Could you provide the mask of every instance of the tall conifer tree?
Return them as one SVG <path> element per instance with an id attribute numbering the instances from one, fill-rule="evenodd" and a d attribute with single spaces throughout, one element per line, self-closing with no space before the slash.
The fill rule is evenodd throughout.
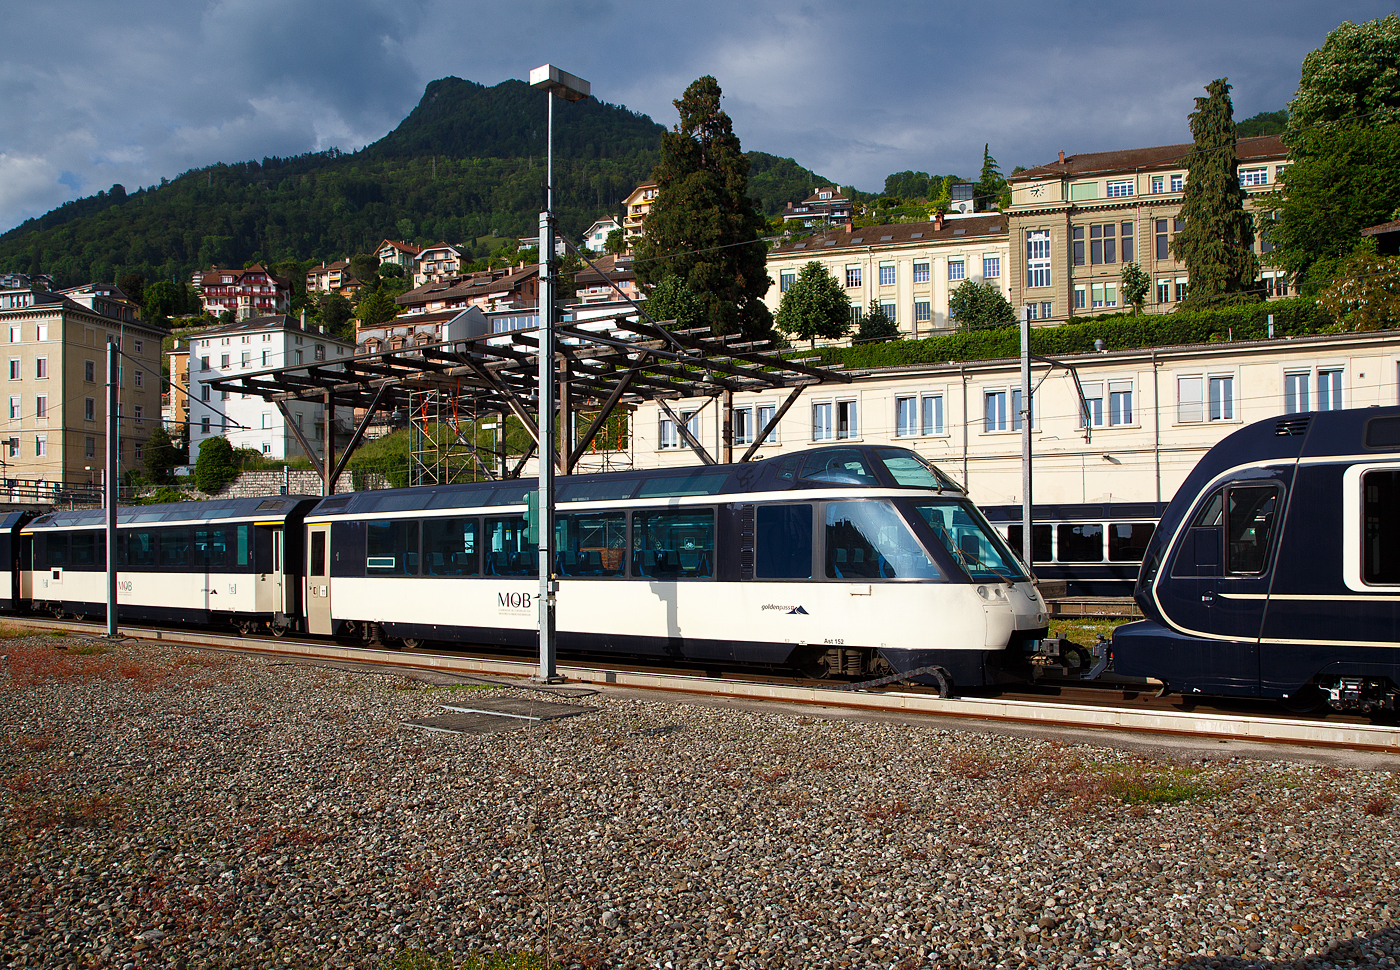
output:
<path id="1" fill-rule="evenodd" d="M 669 277 L 679 277 L 692 294 L 704 304 L 707 318 L 715 334 L 740 332 L 755 337 L 771 333 L 772 317 L 762 299 L 772 284 L 766 270 L 766 246 L 760 241 L 767 224 L 755 203 L 748 196 L 749 162 L 743 155 L 729 116 L 720 108 L 721 88 L 713 77 L 704 76 L 690 85 L 681 99 L 675 102 L 681 118 L 675 129 L 662 136 L 661 161 L 652 172 L 659 190 L 636 250 L 636 272 L 643 282 L 654 285 Z"/>
<path id="2" fill-rule="evenodd" d="M 1186 164 L 1188 172 L 1181 215 L 1187 225 L 1170 243 L 1174 254 L 1185 264 L 1190 278 L 1188 302 L 1199 304 L 1241 298 L 1257 277 L 1258 261 L 1251 249 L 1255 238 L 1252 215 L 1244 209 L 1245 193 L 1239 184 L 1235 126 L 1229 85 L 1223 77 L 1205 86 L 1209 97 L 1196 99 L 1196 110 L 1189 117 L 1195 147 Z"/>

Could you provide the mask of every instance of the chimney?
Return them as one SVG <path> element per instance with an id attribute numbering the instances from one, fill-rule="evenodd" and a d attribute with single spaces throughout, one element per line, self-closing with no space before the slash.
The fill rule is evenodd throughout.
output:
<path id="1" fill-rule="evenodd" d="M 844 224 L 844 231 L 849 234 L 853 232 L 853 221 L 848 218 Z"/>
<path id="2" fill-rule="evenodd" d="M 943 213 L 940 212 L 935 214 L 934 221 L 934 232 L 941 231 L 943 227 L 944 218 Z"/>
<path id="3" fill-rule="evenodd" d="M 1065 154 L 1063 150 L 1059 150 L 1059 163 L 1063 165 L 1065 161 Z"/>

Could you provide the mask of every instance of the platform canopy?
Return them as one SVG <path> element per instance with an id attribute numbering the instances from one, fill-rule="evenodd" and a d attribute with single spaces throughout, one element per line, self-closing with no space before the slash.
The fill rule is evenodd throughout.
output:
<path id="1" fill-rule="evenodd" d="M 747 461 L 807 385 L 852 380 L 838 368 L 823 368 L 786 358 L 763 342 L 747 342 L 740 336 L 714 337 L 708 329 L 674 331 L 669 324 L 622 315 L 554 325 L 560 372 L 559 411 L 597 411 L 569 454 L 555 457 L 566 475 L 616 408 L 651 400 L 671 414 L 670 401 L 686 398 L 715 398 L 735 393 L 787 389 L 786 400 L 739 461 Z M 261 397 L 285 410 L 286 401 L 318 401 L 328 410 L 326 454 L 334 455 L 331 428 L 335 409 L 363 410 L 365 414 L 335 468 L 320 462 L 290 416 L 288 422 L 330 488 L 376 413 L 409 408 L 413 394 L 435 387 L 477 412 L 515 415 L 537 443 L 537 341 L 534 329 L 522 329 L 245 373 L 206 382 L 215 389 Z M 704 462 L 715 461 L 678 418 L 677 431 Z M 411 326 L 411 317 L 394 322 Z"/>

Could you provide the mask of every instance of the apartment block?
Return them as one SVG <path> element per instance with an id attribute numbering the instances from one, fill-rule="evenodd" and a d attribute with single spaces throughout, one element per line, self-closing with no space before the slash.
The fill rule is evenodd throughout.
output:
<path id="1" fill-rule="evenodd" d="M 1186 162 L 1195 149 L 1190 143 L 1068 156 L 1008 177 L 1013 199 L 1006 213 L 1014 246 L 1008 271 L 1012 305 L 1029 310 L 1032 320 L 1056 322 L 1075 316 L 1120 312 L 1127 306 L 1121 291 L 1121 270 L 1126 263 L 1137 262 L 1153 281 L 1144 305 L 1147 312 L 1168 312 L 1188 294 L 1190 282 L 1185 267 L 1172 253 L 1170 243 L 1185 226 L 1180 216 L 1187 175 Z M 1288 153 L 1278 135 L 1238 139 L 1238 178 L 1252 208 L 1277 189 Z M 1289 296 L 1290 284 L 1283 272 L 1265 268 L 1259 286 L 1265 297 Z M 1271 248 L 1256 238 L 1255 252 L 1265 256 Z"/>

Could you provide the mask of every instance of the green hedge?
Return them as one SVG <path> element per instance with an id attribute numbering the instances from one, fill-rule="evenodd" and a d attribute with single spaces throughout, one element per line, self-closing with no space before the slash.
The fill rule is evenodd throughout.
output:
<path id="1" fill-rule="evenodd" d="M 1042 356 L 1093 352 L 1095 339 L 1103 339 L 1106 350 L 1131 349 L 1267 338 L 1269 314 L 1274 316 L 1276 337 L 1324 332 L 1335 326 L 1331 316 L 1313 301 L 1299 297 L 1216 309 L 1135 316 L 1126 313 L 1088 318 L 1072 318 L 1060 326 L 1031 329 L 1031 351 Z M 901 340 L 856 346 L 820 348 L 816 354 L 822 364 L 843 364 L 852 369 L 954 361 L 971 361 L 1018 357 L 1020 353 L 1019 325 L 1011 325 L 939 335 L 921 340 Z"/>

